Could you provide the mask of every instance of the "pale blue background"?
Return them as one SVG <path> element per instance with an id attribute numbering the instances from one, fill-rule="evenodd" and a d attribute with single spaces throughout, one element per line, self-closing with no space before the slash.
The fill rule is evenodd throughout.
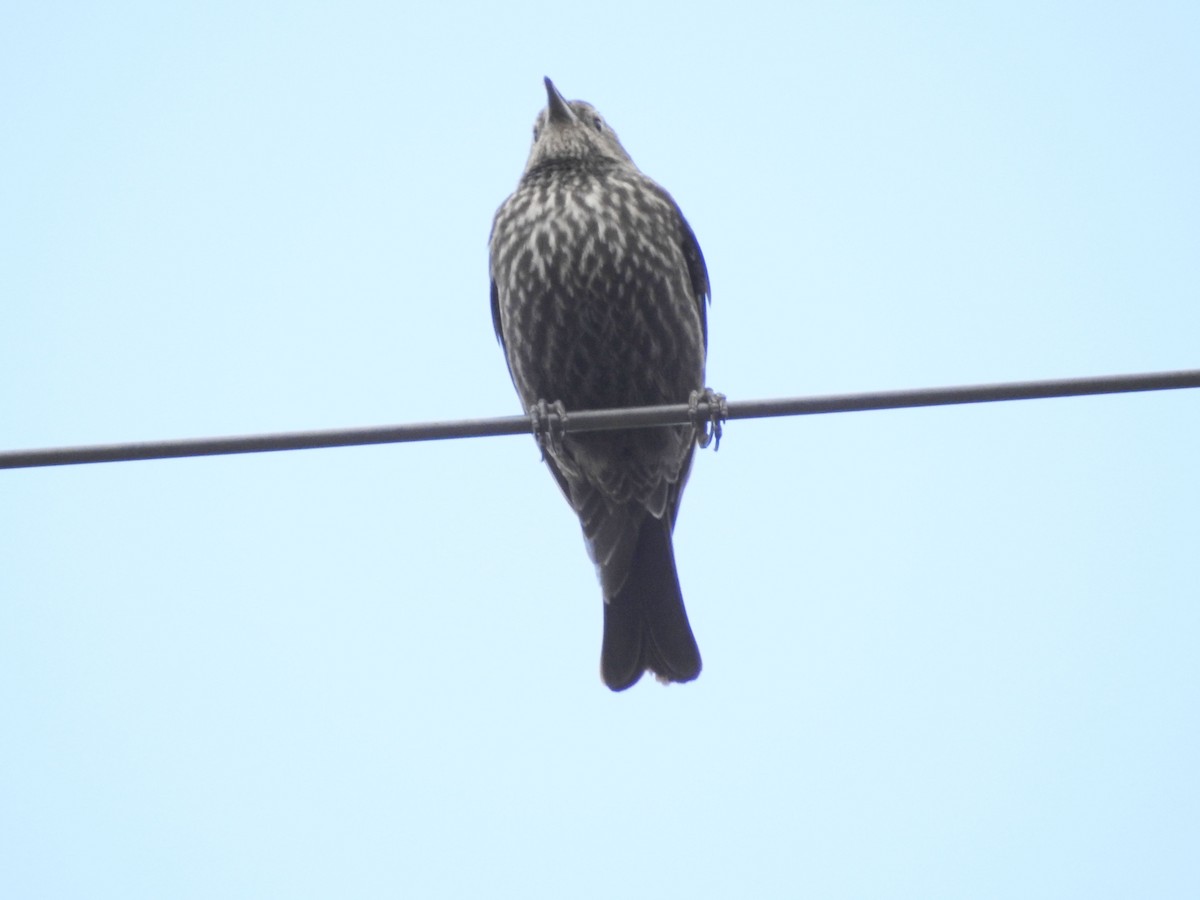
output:
<path id="1" fill-rule="evenodd" d="M 610 694 L 599 682 L 600 595 L 573 517 L 526 437 L 0 473 L 0 895 L 13 898 L 370 897 L 1200 897 L 1200 391 L 732 423 L 719 453 L 700 456 L 677 529 L 678 565 L 707 668 L 695 685 Z M 505 415 L 518 410 L 488 313 L 486 242 L 492 212 L 517 182 L 546 75 L 603 110 L 641 166 L 674 193 L 702 241 L 712 278 L 710 383 L 736 399 L 1197 367 L 1200 363 L 1200 10 L 1196 4 L 512 4 L 6 4 L 0 14 L 0 445 L 3 449 Z"/>

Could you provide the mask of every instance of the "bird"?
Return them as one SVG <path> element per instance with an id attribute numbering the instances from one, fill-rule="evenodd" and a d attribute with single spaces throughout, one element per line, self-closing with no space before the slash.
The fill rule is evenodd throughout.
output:
<path id="1" fill-rule="evenodd" d="M 489 240 L 492 321 L 523 409 L 535 417 L 552 407 L 559 412 L 694 402 L 705 381 L 709 276 L 699 242 L 671 194 L 639 170 L 604 117 L 588 101 L 567 101 L 548 77 L 544 81 L 547 103 L 535 120 L 531 150 L 517 187 L 495 213 Z M 581 524 L 586 546 L 597 570 L 604 601 L 601 677 L 612 691 L 625 691 L 649 671 L 662 683 L 693 681 L 701 673 L 701 657 L 684 604 L 674 557 L 673 531 L 698 436 L 698 424 L 556 435 L 542 443 L 543 457 Z"/>

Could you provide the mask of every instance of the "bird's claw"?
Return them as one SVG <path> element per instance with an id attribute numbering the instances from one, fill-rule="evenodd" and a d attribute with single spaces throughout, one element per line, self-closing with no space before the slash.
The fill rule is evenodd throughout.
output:
<path id="1" fill-rule="evenodd" d="M 560 401 L 549 403 L 542 398 L 530 407 L 529 414 L 531 428 L 541 454 L 542 461 L 545 461 L 548 450 L 552 456 L 561 455 L 563 438 L 567 421 L 567 414 L 564 404 Z"/>
<path id="2" fill-rule="evenodd" d="M 714 452 L 719 449 L 723 423 L 728 416 L 728 408 L 726 396 L 707 387 L 702 390 L 693 390 L 689 397 L 689 406 L 692 423 L 695 429 L 698 443 L 701 448 L 706 448 L 715 441 Z"/>

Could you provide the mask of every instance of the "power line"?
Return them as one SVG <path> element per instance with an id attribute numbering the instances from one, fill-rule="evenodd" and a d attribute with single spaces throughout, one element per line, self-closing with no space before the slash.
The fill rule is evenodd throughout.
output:
<path id="1" fill-rule="evenodd" d="M 531 433 L 530 416 L 503 417 L 359 428 L 7 451 L 0 453 L 0 469 L 7 469 L 325 448 Z M 721 412 L 726 420 L 922 407 L 1196 388 L 1200 388 L 1200 370 L 1017 382 L 748 401 L 729 401 Z M 703 400 L 695 410 L 687 404 L 571 412 L 553 427 L 563 433 L 686 424 L 711 413 Z"/>

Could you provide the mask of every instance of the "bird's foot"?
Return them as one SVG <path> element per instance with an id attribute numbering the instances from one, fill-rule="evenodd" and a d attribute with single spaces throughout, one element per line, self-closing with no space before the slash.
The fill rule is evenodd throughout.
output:
<path id="1" fill-rule="evenodd" d="M 707 448 L 710 443 L 714 443 L 714 452 L 719 449 L 723 423 L 728 416 L 728 408 L 726 396 L 707 387 L 702 390 L 693 390 L 689 397 L 689 406 L 692 423 L 695 429 L 698 443 L 701 448 Z"/>
<path id="2" fill-rule="evenodd" d="M 541 398 L 528 410 L 532 431 L 544 462 L 548 450 L 553 455 L 561 455 L 563 438 L 567 421 L 567 414 L 564 404 L 560 401 L 549 403 Z"/>

